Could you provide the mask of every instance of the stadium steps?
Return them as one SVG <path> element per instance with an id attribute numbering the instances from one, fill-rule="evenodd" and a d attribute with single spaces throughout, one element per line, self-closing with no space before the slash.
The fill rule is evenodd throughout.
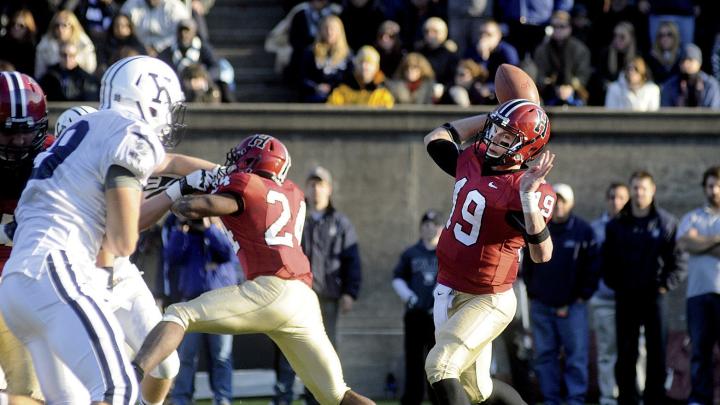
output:
<path id="1" fill-rule="evenodd" d="M 265 37 L 270 31 L 284 16 L 281 0 L 217 0 L 214 6 L 206 17 L 211 42 L 218 56 L 229 60 L 235 71 L 236 97 L 239 102 L 281 102 L 294 100 L 296 94 L 283 84 L 279 75 L 274 72 L 274 55 L 264 51 Z"/>

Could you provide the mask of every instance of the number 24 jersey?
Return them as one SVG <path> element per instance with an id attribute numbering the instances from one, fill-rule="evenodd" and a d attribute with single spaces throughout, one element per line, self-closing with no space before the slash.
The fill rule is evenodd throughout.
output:
<path id="1" fill-rule="evenodd" d="M 311 287 L 312 277 L 309 262 L 302 249 L 301 242 L 306 210 L 303 193 L 292 181 L 287 180 L 280 185 L 272 180 L 250 173 L 233 173 L 221 180 L 220 184 L 214 193 L 218 194 L 223 193 L 231 194 L 241 198 L 244 204 L 244 210 L 239 214 L 220 217 L 236 243 L 237 254 L 248 280 L 265 275 L 272 275 L 285 279 L 299 279 Z"/>
<path id="2" fill-rule="evenodd" d="M 461 152 L 457 162 L 452 211 L 442 232 L 437 249 L 439 270 L 438 283 L 459 291 L 472 294 L 485 294 L 502 292 L 510 289 L 517 276 L 519 261 L 519 252 L 525 244 L 521 231 L 510 224 L 509 212 L 516 211 L 523 212 L 519 196 L 520 177 L 524 171 L 483 174 L 483 170 L 487 170 L 475 153 L 474 148 L 470 147 Z M 547 223 L 550 219 L 556 199 L 551 187 L 547 184 L 543 184 L 538 191 L 540 195 L 539 208 Z"/>

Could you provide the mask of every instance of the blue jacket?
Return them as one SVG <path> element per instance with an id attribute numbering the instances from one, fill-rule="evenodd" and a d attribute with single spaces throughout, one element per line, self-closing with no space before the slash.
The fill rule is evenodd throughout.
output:
<path id="1" fill-rule="evenodd" d="M 429 251 L 420 240 L 414 245 L 406 249 L 403 253 L 397 265 L 394 270 L 393 278 L 398 278 L 404 280 L 412 292 L 417 296 L 418 300 L 412 309 L 422 310 L 426 312 L 432 309 L 434 302 L 433 291 L 436 285 L 437 274 L 438 270 L 438 262 L 435 249 Z"/>
<path id="2" fill-rule="evenodd" d="M 360 257 L 355 229 L 347 217 L 330 206 L 322 216 L 316 219 L 309 215 L 306 220 L 303 232 L 302 243 L 303 250 L 310 262 L 313 275 L 313 288 L 320 297 L 331 299 L 338 299 L 345 293 L 357 299 L 362 279 Z"/>
<path id="3" fill-rule="evenodd" d="M 677 219 L 669 213 L 653 204 L 649 214 L 641 219 L 632 216 L 631 207 L 632 202 L 628 202 L 621 212 L 607 223 L 605 239 L 602 248 L 601 271 L 605 283 L 618 294 L 656 294 L 660 286 L 670 290 L 678 286 L 685 276 L 687 269 L 687 255 L 676 244 Z"/>
<path id="4" fill-rule="evenodd" d="M 596 290 L 599 277 L 597 254 L 598 248 L 593 229 L 588 223 L 571 213 L 566 222 L 562 223 L 549 222 L 548 226 L 553 244 L 553 254 L 551 260 L 545 263 L 534 263 L 526 249 L 523 261 L 523 277 L 527 287 L 528 296 L 549 306 L 560 307 L 572 304 L 579 299 L 588 300 Z"/>
<path id="5" fill-rule="evenodd" d="M 173 215 L 166 221 L 163 231 L 163 287 L 164 295 L 168 297 L 171 302 L 190 300 L 210 290 L 237 284 L 240 265 L 231 243 L 227 236 L 213 224 L 203 232 L 184 232 L 176 226 L 176 219 Z"/>
<path id="6" fill-rule="evenodd" d="M 699 79 L 702 83 L 700 92 L 696 90 L 697 96 L 697 106 L 702 107 L 706 107 L 716 109 L 720 109 L 720 84 L 718 80 L 704 72 L 701 71 L 698 73 Z M 676 75 L 669 78 L 664 84 L 661 89 L 661 106 L 666 107 L 688 106 L 688 94 L 681 91 L 681 75 Z M 688 93 L 694 89 L 689 89 Z"/>

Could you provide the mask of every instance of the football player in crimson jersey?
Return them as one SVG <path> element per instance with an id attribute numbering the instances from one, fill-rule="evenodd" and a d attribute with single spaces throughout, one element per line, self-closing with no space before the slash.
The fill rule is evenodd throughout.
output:
<path id="1" fill-rule="evenodd" d="M 374 404 L 371 400 L 350 390 L 344 382 L 340 361 L 325 331 L 317 297 L 311 288 L 312 278 L 309 262 L 300 245 L 305 216 L 304 194 L 294 183 L 285 179 L 291 162 L 286 148 L 279 140 L 267 135 L 254 135 L 247 138 L 229 152 L 226 164 L 227 173 L 212 194 L 186 196 L 175 202 L 172 209 L 176 214 L 191 219 L 219 215 L 236 243 L 237 253 L 248 280 L 240 285 L 210 291 L 193 300 L 173 305 L 166 310 L 163 321 L 150 332 L 133 363 L 139 375 L 152 368 L 177 348 L 186 332 L 198 332 L 224 334 L 265 333 L 278 345 L 306 386 L 322 405 Z"/>
<path id="2" fill-rule="evenodd" d="M 442 169 L 456 179 L 453 195 L 453 209 L 441 235 L 437 250 L 439 268 L 438 285 L 435 291 L 434 318 L 436 326 L 436 345 L 428 354 L 425 367 L 428 379 L 442 404 L 470 404 L 489 400 L 494 390 L 490 374 L 491 343 L 505 328 L 514 316 L 516 301 L 512 288 L 518 269 L 520 249 L 527 243 L 532 261 L 543 262 L 550 260 L 553 246 L 546 225 L 550 218 L 556 197 L 544 179 L 552 168 L 555 155 L 544 149 L 550 137 L 550 125 L 546 114 L 540 106 L 528 100 L 516 99 L 505 102 L 488 115 L 479 115 L 447 123 L 425 135 L 425 144 L 429 154 Z M 524 403 L 518 396 L 509 403 Z M 538 159 L 535 165 L 527 166 L 528 162 Z M 466 148 L 462 144 L 466 141 L 470 141 Z"/>
<path id="3" fill-rule="evenodd" d="M 3 180 L 3 185 L 0 189 L 0 275 L 6 262 L 10 255 L 14 228 L 14 212 L 21 194 L 30 176 L 35 156 L 50 145 L 54 141 L 53 137 L 47 135 L 48 122 L 45 95 L 40 86 L 29 76 L 16 72 L 0 72 L 0 176 Z M 38 399 L 42 399 L 40 388 L 33 369 L 29 354 L 22 344 L 8 329 L 0 313 L 0 366 L 6 375 L 7 389 L 11 403 L 20 403 L 16 395 L 26 395 Z"/>

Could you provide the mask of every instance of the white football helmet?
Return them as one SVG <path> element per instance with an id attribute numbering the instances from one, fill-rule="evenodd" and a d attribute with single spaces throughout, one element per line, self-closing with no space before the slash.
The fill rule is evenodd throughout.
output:
<path id="1" fill-rule="evenodd" d="M 185 109 L 184 96 L 178 77 L 171 67 L 159 59 L 147 56 L 134 56 L 120 60 L 109 67 L 104 74 L 101 82 L 100 97 L 100 109 L 107 109 L 120 110 L 129 113 L 135 118 L 145 122 L 155 129 L 162 143 L 167 147 L 174 147 L 179 141 L 182 134 Z"/>
<path id="2" fill-rule="evenodd" d="M 69 127 L 73 124 L 81 117 L 87 114 L 92 113 L 98 111 L 94 107 L 88 106 L 77 106 L 66 110 L 59 116 L 56 122 L 54 135 L 58 137 Z"/>

